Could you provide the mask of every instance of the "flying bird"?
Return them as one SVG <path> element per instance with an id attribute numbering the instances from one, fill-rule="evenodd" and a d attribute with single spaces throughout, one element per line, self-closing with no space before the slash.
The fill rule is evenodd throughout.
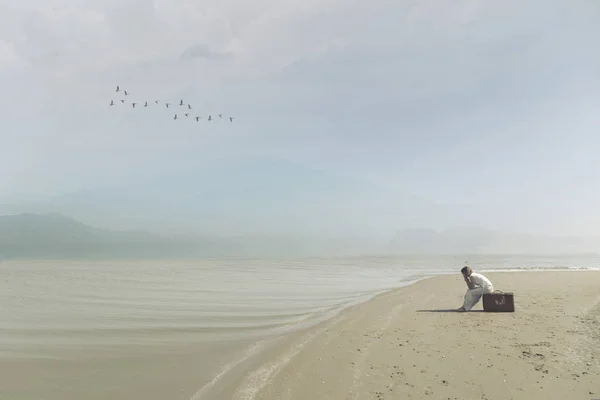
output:
<path id="1" fill-rule="evenodd" d="M 200 119 L 200 117 L 195 117 L 197 123 Z"/>
<path id="2" fill-rule="evenodd" d="M 113 100 L 111 100 L 110 105 L 110 106 L 114 106 L 114 104 L 115 104 Z"/>
<path id="3" fill-rule="evenodd" d="M 125 100 L 121 100 L 122 103 L 125 103 Z"/>
<path id="4" fill-rule="evenodd" d="M 160 102 L 157 100 L 155 100 L 155 103 L 158 104 Z"/>
<path id="5" fill-rule="evenodd" d="M 144 107 L 148 107 L 148 102 L 146 101 L 144 105 Z"/>
<path id="6" fill-rule="evenodd" d="M 177 114 L 175 114 L 173 118 L 175 120 L 179 119 L 178 118 Z"/>
<path id="7" fill-rule="evenodd" d="M 229 117 L 230 122 L 233 122 L 234 117 Z"/>
<path id="8" fill-rule="evenodd" d="M 212 121 L 212 116 L 210 115 L 209 114 L 208 121 Z"/>
<path id="9" fill-rule="evenodd" d="M 188 109 L 192 110 L 190 109 L 192 109 L 191 105 L 188 104 Z"/>
<path id="10" fill-rule="evenodd" d="M 171 103 L 165 103 L 166 108 L 169 108 L 170 104 Z"/>
<path id="11" fill-rule="evenodd" d="M 187 117 L 189 116 L 189 113 L 187 113 L 183 114 Z"/>
<path id="12" fill-rule="evenodd" d="M 221 117 L 222 119 L 222 114 L 218 114 L 220 119 Z"/>
<path id="13" fill-rule="evenodd" d="M 120 88 L 118 84 L 116 87 L 116 90 L 114 91 L 119 92 L 120 90 Z"/>
<path id="14" fill-rule="evenodd" d="M 181 106 L 185 105 L 184 104 L 183 100 L 181 100 L 179 105 Z"/>
<path id="15" fill-rule="evenodd" d="M 126 96 L 129 95 L 127 91 L 125 90 L 124 89 L 124 93 Z"/>
<path id="16" fill-rule="evenodd" d="M 132 106 L 134 109 L 137 103 L 133 102 L 132 105 Z"/>

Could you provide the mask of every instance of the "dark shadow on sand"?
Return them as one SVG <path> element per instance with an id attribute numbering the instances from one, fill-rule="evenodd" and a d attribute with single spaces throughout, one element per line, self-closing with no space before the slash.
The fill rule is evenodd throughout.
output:
<path id="1" fill-rule="evenodd" d="M 463 313 L 482 312 L 484 312 L 484 310 L 471 310 L 467 312 L 463 312 L 459 311 L 456 309 L 434 309 L 432 310 L 417 310 L 417 312 L 444 312 Z"/>

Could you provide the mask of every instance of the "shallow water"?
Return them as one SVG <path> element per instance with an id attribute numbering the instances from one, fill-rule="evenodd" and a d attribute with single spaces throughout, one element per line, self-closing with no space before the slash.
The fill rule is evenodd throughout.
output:
<path id="1" fill-rule="evenodd" d="M 600 263 L 597 257 L 366 257 L 342 259 L 247 260 L 241 259 L 219 260 L 127 261 L 86 262 L 78 261 L 6 261 L 0 264 L 0 399 L 188 399 L 234 361 L 242 359 L 252 352 L 252 345 L 259 341 L 294 329 L 300 324 L 310 324 L 330 314 L 382 291 L 397 287 L 424 276 L 457 272 L 467 259 L 474 269 L 489 270 L 553 268 L 596 268 Z"/>

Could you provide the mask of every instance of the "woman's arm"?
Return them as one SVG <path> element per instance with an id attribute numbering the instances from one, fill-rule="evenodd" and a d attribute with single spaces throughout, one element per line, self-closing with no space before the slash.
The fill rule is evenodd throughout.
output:
<path id="1" fill-rule="evenodd" d="M 469 277 L 465 277 L 464 279 L 469 289 L 474 289 L 475 287 L 474 283 L 471 281 Z"/>

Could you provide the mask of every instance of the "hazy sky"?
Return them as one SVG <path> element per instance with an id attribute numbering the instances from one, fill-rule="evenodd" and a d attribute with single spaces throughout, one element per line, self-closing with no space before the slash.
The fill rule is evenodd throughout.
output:
<path id="1" fill-rule="evenodd" d="M 356 179 L 356 192 L 365 181 L 378 188 L 363 206 L 376 210 L 390 191 L 420 197 L 423 214 L 427 204 L 448 217 L 442 224 L 475 224 L 496 228 L 557 233 L 600 234 L 600 51 L 600 1 L 379 0 L 260 0 L 251 2 L 238 0 L 0 0 L 0 140 L 0 201 L 12 202 L 85 190 L 108 191 L 127 185 L 197 171 L 219 173 L 224 166 L 245 165 L 242 169 L 267 160 L 287 161 L 343 179 Z M 186 100 L 202 115 L 222 113 L 238 117 L 233 124 L 175 121 L 165 108 L 136 109 L 108 106 L 116 84 L 128 89 L 136 100 Z M 401 209 L 408 217 L 414 205 L 400 203 L 382 208 L 389 214 Z M 369 212 L 348 208 L 347 216 L 363 213 L 361 221 L 369 221 Z M 234 187 L 244 179 L 228 172 L 229 184 Z M 281 183 L 297 179 L 283 175 Z M 385 221 L 383 213 L 373 220 Z"/>

